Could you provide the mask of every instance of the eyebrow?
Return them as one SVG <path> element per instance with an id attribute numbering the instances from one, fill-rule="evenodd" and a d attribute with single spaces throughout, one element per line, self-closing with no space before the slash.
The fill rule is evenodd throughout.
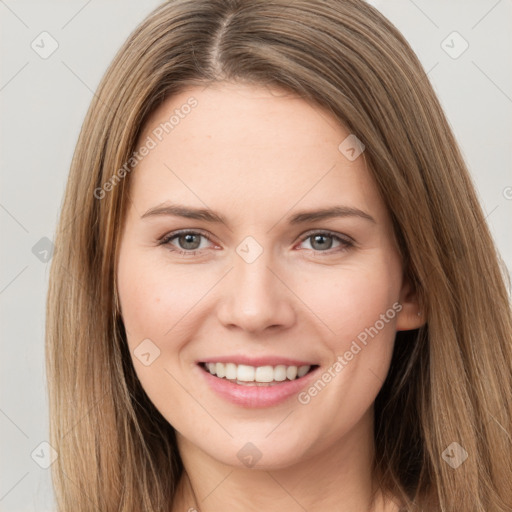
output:
<path id="1" fill-rule="evenodd" d="M 169 204 L 167 203 L 147 210 L 141 217 L 141 219 L 150 217 L 167 216 L 181 217 L 190 219 L 201 220 L 212 223 L 221 223 L 226 224 L 224 217 L 211 209 L 194 208 L 176 204 Z M 367 213 L 357 208 L 345 206 L 335 206 L 332 207 L 314 210 L 307 210 L 301 211 L 292 215 L 287 218 L 288 223 L 293 225 L 339 217 L 359 217 L 376 224 L 375 219 Z"/>

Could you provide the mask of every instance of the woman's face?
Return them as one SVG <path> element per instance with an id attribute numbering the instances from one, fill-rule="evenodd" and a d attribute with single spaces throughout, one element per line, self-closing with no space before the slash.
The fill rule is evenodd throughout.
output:
<path id="1" fill-rule="evenodd" d="M 165 101 L 152 116 L 138 142 L 138 162 L 131 177 L 129 206 L 121 242 L 118 265 L 118 293 L 133 364 L 144 389 L 158 410 L 188 443 L 218 461 L 234 466 L 284 467 L 329 449 L 336 443 L 370 438 L 373 402 L 388 372 L 396 330 L 416 327 L 416 311 L 404 282 L 389 215 L 365 164 L 363 147 L 327 111 L 277 89 L 221 83 L 205 88 L 191 88 Z"/>

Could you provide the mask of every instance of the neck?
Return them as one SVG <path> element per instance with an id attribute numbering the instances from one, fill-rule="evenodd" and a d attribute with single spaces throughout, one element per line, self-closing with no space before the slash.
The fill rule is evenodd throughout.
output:
<path id="1" fill-rule="evenodd" d="M 307 458 L 282 468 L 270 467 L 262 469 L 229 466 L 210 457 L 177 432 L 178 445 L 185 469 L 174 500 L 173 512 L 184 511 L 211 512 L 221 510 L 230 510 L 234 512 L 279 511 L 315 511 L 336 510 L 342 512 L 386 512 L 398 509 L 384 503 L 382 494 L 378 490 L 373 468 L 374 451 L 373 436 L 373 417 L 371 413 L 359 423 L 343 438 L 327 443 L 329 447 Z"/>

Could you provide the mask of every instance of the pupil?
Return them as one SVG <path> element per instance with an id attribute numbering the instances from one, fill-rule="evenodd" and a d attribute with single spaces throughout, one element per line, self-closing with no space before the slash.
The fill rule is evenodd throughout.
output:
<path id="1" fill-rule="evenodd" d="M 327 249 L 331 248 L 332 244 L 332 237 L 328 236 L 320 235 L 314 235 L 313 238 L 313 245 L 312 243 L 313 248 L 318 249 Z M 325 242 L 326 239 L 330 239 L 331 243 L 326 245 Z M 320 243 L 319 247 L 315 247 L 315 246 L 319 241 Z M 324 243 L 322 245 L 322 241 L 323 239 Z"/>
<path id="2" fill-rule="evenodd" d="M 197 236 L 193 234 L 185 234 L 180 237 L 180 243 L 184 249 L 197 249 L 198 246 L 197 239 L 194 245 L 194 240 Z M 192 243 L 192 247 L 188 246 Z"/>

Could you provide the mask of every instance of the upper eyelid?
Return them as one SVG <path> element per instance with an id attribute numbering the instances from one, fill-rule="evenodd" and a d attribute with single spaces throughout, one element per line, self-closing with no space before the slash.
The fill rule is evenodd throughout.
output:
<path id="1" fill-rule="evenodd" d="M 170 232 L 165 234 L 161 237 L 159 239 L 160 241 L 164 240 L 168 240 L 176 237 L 180 235 L 189 234 L 199 234 L 210 240 L 212 240 L 211 236 L 204 231 L 198 228 L 193 228 L 195 229 L 184 229 Z"/>

